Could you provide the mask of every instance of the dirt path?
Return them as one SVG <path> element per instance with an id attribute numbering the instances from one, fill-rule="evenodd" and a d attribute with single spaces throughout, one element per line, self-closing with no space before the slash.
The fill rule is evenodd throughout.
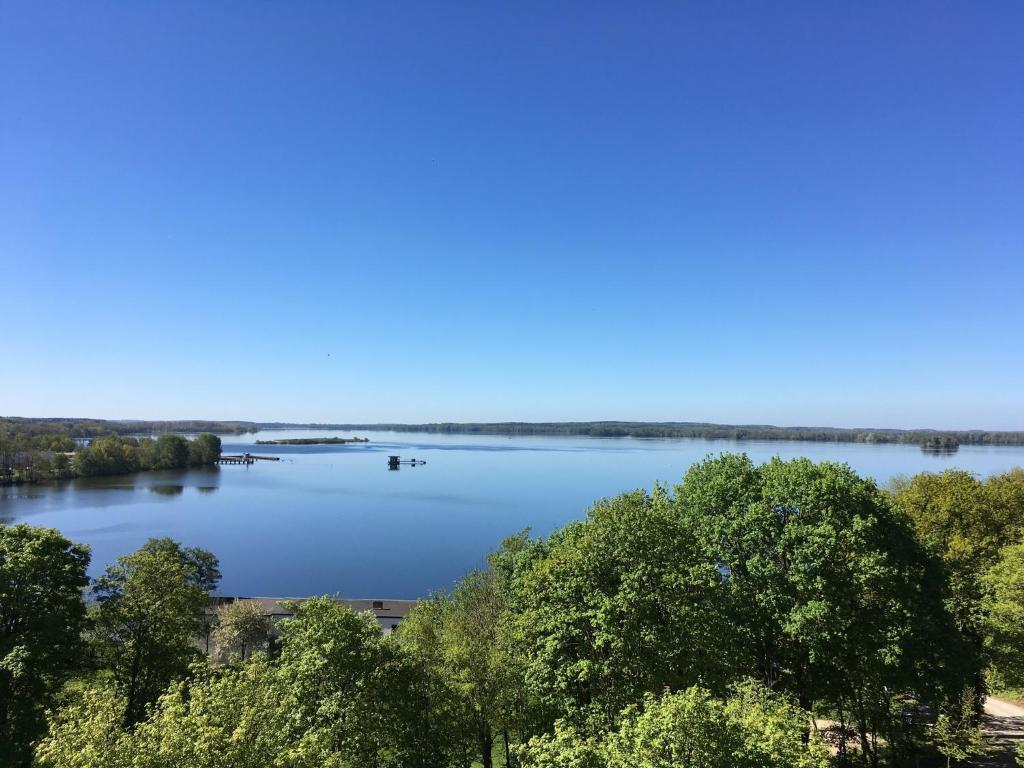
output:
<path id="1" fill-rule="evenodd" d="M 1024 707 L 1002 700 L 991 697 L 987 697 L 984 707 L 986 715 L 999 718 L 1017 718 L 1024 724 Z"/>
<path id="2" fill-rule="evenodd" d="M 971 764 L 976 766 L 990 768 L 1015 766 L 1014 757 L 1014 745 L 1024 739 L 1024 707 L 1002 700 L 990 697 L 984 703 L 986 737 L 991 741 L 993 749 L 990 755 Z"/>

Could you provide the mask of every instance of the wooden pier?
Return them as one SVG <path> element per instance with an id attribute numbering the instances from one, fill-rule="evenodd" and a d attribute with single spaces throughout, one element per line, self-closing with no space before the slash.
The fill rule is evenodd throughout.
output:
<path id="1" fill-rule="evenodd" d="M 253 464 L 257 461 L 279 461 L 280 457 L 255 455 L 246 453 L 239 455 L 222 455 L 217 462 L 219 464 L 237 464 L 248 465 Z"/>

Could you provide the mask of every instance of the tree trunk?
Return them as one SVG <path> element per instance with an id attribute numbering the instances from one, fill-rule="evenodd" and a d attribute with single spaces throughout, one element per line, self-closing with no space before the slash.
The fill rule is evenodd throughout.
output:
<path id="1" fill-rule="evenodd" d="M 503 732 L 504 747 L 505 753 L 506 768 L 511 765 L 510 746 L 508 730 L 506 728 Z"/>
<path id="2" fill-rule="evenodd" d="M 489 727 L 486 726 L 481 729 L 480 736 L 480 745 L 483 768 L 493 768 L 493 759 L 492 755 L 493 747 L 493 736 L 490 731 Z"/>
<path id="3" fill-rule="evenodd" d="M 847 731 L 846 718 L 842 696 L 838 701 L 838 711 L 840 734 L 839 742 L 837 746 L 840 765 L 847 766 L 849 762 L 847 751 L 847 740 L 846 735 Z"/>

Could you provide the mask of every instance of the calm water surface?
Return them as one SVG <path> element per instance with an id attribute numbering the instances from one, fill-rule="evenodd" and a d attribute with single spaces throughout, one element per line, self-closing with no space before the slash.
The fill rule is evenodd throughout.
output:
<path id="1" fill-rule="evenodd" d="M 894 475 L 959 467 L 983 476 L 1024 465 L 1024 447 L 963 447 L 954 456 L 929 456 L 913 446 L 720 440 L 469 436 L 398 433 L 362 433 L 371 443 L 340 446 L 252 446 L 256 439 L 321 436 L 325 433 L 284 431 L 224 438 L 224 453 L 250 452 L 281 456 L 281 461 L 198 470 L 144 473 L 129 477 L 87 479 L 54 486 L 0 488 L 0 520 L 59 528 L 64 534 L 93 548 L 93 576 L 117 556 L 134 550 L 150 536 L 165 536 L 212 550 L 221 560 L 223 594 L 281 596 L 337 593 L 349 597 L 413 598 L 448 586 L 466 570 L 478 566 L 503 537 L 527 527 L 540 535 L 580 517 L 595 499 L 662 481 L 677 482 L 691 464 L 710 454 L 743 450 L 759 463 L 775 455 L 847 462 L 861 473 L 884 482 Z M 427 465 L 387 471 L 388 454 L 427 460 Z"/>

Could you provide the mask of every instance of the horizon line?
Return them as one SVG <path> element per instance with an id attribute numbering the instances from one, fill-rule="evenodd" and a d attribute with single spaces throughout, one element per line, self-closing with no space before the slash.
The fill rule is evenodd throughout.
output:
<path id="1" fill-rule="evenodd" d="M 896 427 L 862 426 L 847 427 L 807 424 L 785 425 L 753 422 L 737 423 L 702 421 L 607 419 L 543 420 L 509 420 L 463 421 L 440 420 L 411 422 L 391 421 L 287 421 L 236 419 L 182 418 L 107 418 L 73 416 L 23 416 L 3 415 L 0 419 L 14 419 L 48 421 L 85 421 L 119 423 L 143 422 L 229 424 L 284 428 L 289 427 L 301 427 L 313 429 L 334 429 L 347 428 L 370 429 L 378 428 L 382 431 L 391 431 L 387 427 L 424 427 L 446 425 L 461 427 L 470 426 L 502 426 L 513 425 L 536 426 L 553 425 L 562 426 L 600 425 L 711 427 L 724 428 L 747 428 L 797 430 L 828 430 L 858 432 L 901 432 L 1002 433 L 1024 434 L 1024 429 L 1003 428 L 999 429 L 926 427 Z"/>

